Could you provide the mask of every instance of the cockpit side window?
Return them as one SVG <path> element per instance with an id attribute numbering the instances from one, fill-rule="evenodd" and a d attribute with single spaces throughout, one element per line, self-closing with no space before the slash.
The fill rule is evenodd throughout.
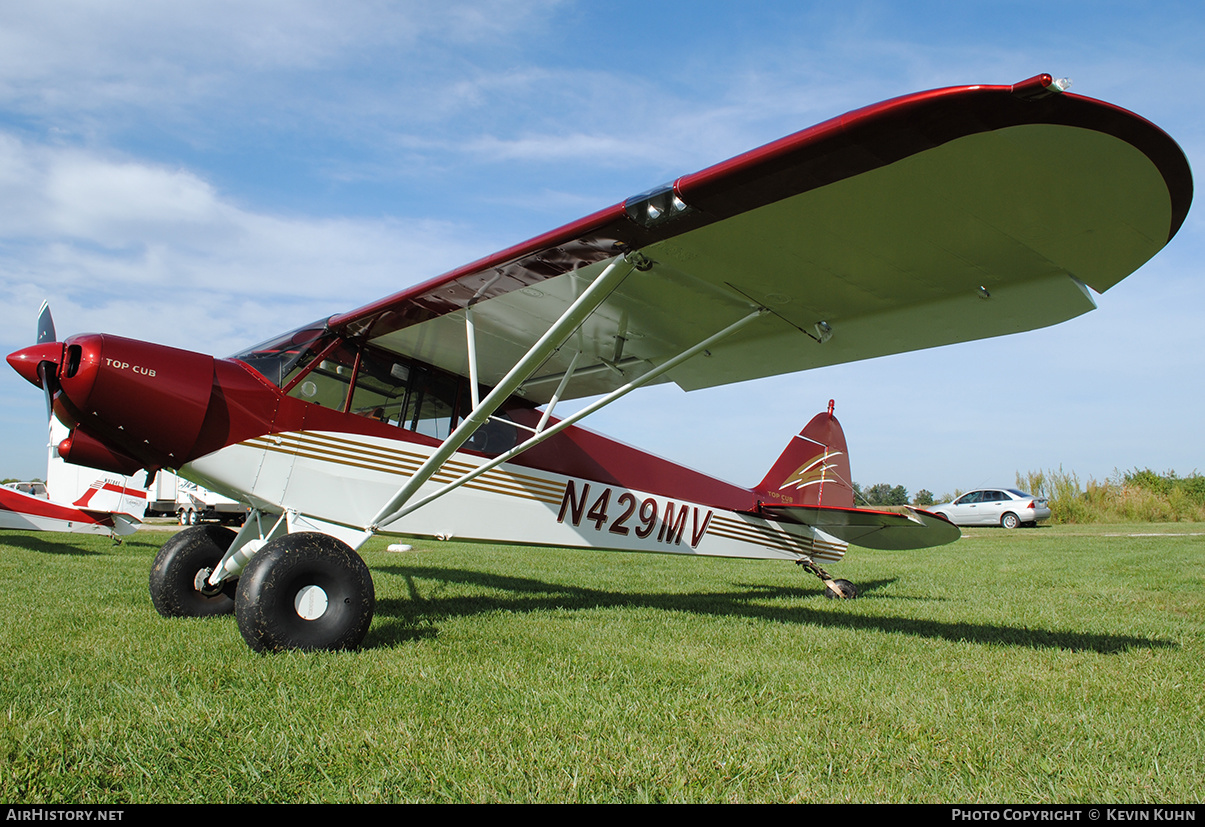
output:
<path id="1" fill-rule="evenodd" d="M 360 368 L 352 397 L 350 411 L 356 414 L 366 416 L 395 425 L 403 424 L 403 412 L 412 374 L 411 365 L 369 348 L 362 351 Z"/>
<path id="2" fill-rule="evenodd" d="M 346 410 L 438 439 L 446 439 L 457 424 L 463 381 L 460 377 L 398 355 L 340 338 L 334 333 L 326 333 L 320 322 L 273 340 L 268 341 L 234 357 L 244 362 L 295 398 L 336 410 Z"/>
<path id="3" fill-rule="evenodd" d="M 423 364 L 411 362 L 391 354 L 366 347 L 362 351 L 360 368 L 352 398 L 350 411 L 370 417 L 438 439 L 445 439 L 455 426 L 458 395 L 462 384 L 460 378 Z"/>
<path id="4" fill-rule="evenodd" d="M 286 378 L 284 387 L 289 396 L 336 410 L 344 410 L 355 371 L 357 350 L 344 341 L 334 340 L 322 349 L 314 348 L 295 363 Z"/>

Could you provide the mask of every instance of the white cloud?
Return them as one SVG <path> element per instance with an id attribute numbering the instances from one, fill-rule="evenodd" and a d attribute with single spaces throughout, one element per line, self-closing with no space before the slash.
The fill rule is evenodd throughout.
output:
<path id="1" fill-rule="evenodd" d="M 200 0 L 182 3 L 151 3 L 123 0 L 100 4 L 84 0 L 60 0 L 52 4 L 4 4 L 0 9 L 0 97 L 40 109 L 104 111 L 117 104 L 143 106 L 178 105 L 216 94 L 241 97 L 257 85 L 247 83 L 248 76 L 333 70 L 363 65 L 390 55 L 404 64 L 409 53 L 480 47 L 523 30 L 538 32 L 545 17 L 559 4 L 554 0 L 502 0 L 486 5 L 455 0 L 434 4 L 423 2 L 350 2 L 334 4 L 312 0 Z"/>
<path id="2" fill-rule="evenodd" d="M 295 318 L 297 324 L 357 306 L 453 267 L 480 252 L 447 222 L 273 215 L 237 206 L 194 173 L 127 160 L 113 160 L 80 150 L 29 146 L 6 135 L 0 138 L 0 287 L 7 332 L 0 340 L 12 347 L 22 344 L 40 298 L 50 296 L 59 314 L 69 313 L 90 329 L 110 329 L 182 347 L 222 352 L 282 328 L 281 318 Z"/>

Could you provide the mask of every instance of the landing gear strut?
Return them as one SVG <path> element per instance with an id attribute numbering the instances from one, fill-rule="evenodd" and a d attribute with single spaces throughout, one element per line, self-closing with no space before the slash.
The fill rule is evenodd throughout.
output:
<path id="1" fill-rule="evenodd" d="M 795 562 L 813 574 L 826 585 L 825 597 L 831 599 L 851 599 L 858 597 L 858 592 L 855 586 L 850 581 L 842 579 L 835 580 L 822 568 L 809 558 L 805 557 Z"/>

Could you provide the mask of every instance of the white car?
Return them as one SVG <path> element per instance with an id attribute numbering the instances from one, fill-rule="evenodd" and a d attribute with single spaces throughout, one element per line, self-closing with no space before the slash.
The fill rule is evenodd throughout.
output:
<path id="1" fill-rule="evenodd" d="M 1011 529 L 1024 524 L 1033 525 L 1052 516 L 1046 499 L 1035 498 L 1030 494 L 1014 489 L 979 489 L 966 493 L 950 502 L 932 506 L 928 510 L 959 526 L 973 526 L 996 525 Z"/>

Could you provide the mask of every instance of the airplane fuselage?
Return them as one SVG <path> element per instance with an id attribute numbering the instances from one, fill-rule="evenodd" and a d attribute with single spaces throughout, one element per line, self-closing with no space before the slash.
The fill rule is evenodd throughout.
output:
<path id="1" fill-rule="evenodd" d="M 507 542 L 516 544 L 794 560 L 805 554 L 829 561 L 840 560 L 847 545 L 805 526 L 777 524 L 741 510 L 755 507 L 753 492 L 717 482 L 709 497 L 705 490 L 690 491 L 692 471 L 613 442 L 617 453 L 630 452 L 640 463 L 616 473 L 589 479 L 527 464 L 505 463 L 378 531 L 403 536 Z M 291 510 L 316 519 L 313 525 L 358 547 L 377 509 L 430 455 L 434 447 L 403 432 L 388 437 L 343 431 L 303 431 L 265 434 L 190 462 L 180 473 L 197 477 L 205 486 L 232 492 L 257 509 L 276 513 Z M 487 457 L 475 452 L 460 452 L 426 486 L 433 490 L 481 464 Z M 655 488 L 633 482 L 654 477 L 672 480 L 674 471 L 681 470 L 684 485 Z M 571 442 L 574 430 L 586 432 L 592 440 L 603 439 L 579 428 L 553 438 Z"/>
<path id="2" fill-rule="evenodd" d="M 311 330 L 286 337 L 288 344 L 247 351 L 246 359 L 220 359 L 107 335 L 85 334 L 65 341 L 55 411 L 74 428 L 59 452 L 70 461 L 128 474 L 138 467 L 173 467 L 183 476 L 267 514 L 286 514 L 293 525 L 329 533 L 356 548 L 374 533 L 634 551 L 795 560 L 805 556 L 837 562 L 847 545 L 810 527 L 757 517 L 759 493 L 709 476 L 574 425 L 448 493 L 387 524 L 377 524 L 380 509 L 442 443 L 470 405 L 466 379 Z M 442 465 L 415 495 L 420 499 L 489 461 L 539 427 L 543 412 L 517 395 L 508 401 L 470 443 Z M 19 370 L 56 355 L 37 345 L 10 359 Z"/>

